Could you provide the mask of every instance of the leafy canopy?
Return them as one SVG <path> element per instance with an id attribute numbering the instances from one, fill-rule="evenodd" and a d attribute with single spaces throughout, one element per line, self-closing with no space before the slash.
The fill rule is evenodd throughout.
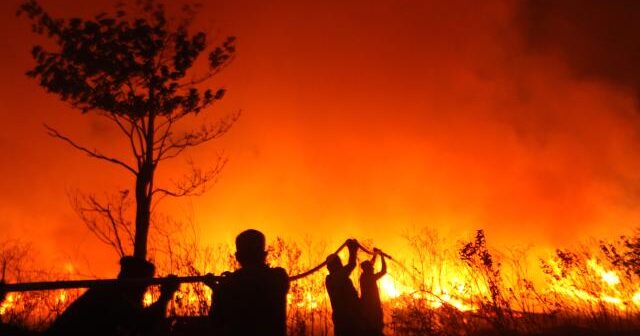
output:
<path id="1" fill-rule="evenodd" d="M 189 6 L 184 7 L 185 17 L 176 22 L 167 19 L 163 5 L 152 1 L 138 1 L 139 9 L 137 15 L 129 15 L 123 6 L 119 6 L 114 14 L 102 13 L 89 20 L 77 18 L 67 19 L 55 19 L 48 15 L 35 0 L 28 0 L 19 7 L 18 15 L 25 13 L 32 22 L 33 32 L 52 38 L 59 48 L 55 51 L 47 50 L 38 44 L 31 51 L 37 65 L 26 74 L 39 80 L 40 85 L 82 111 L 98 110 L 135 119 L 153 114 L 166 116 L 176 113 L 183 115 L 196 113 L 224 95 L 224 90 L 200 89 L 196 86 L 214 75 L 231 60 L 235 51 L 235 37 L 230 37 L 208 54 L 209 72 L 198 78 L 186 79 L 187 73 L 207 45 L 205 32 L 190 34 L 188 29 L 195 11 Z"/>

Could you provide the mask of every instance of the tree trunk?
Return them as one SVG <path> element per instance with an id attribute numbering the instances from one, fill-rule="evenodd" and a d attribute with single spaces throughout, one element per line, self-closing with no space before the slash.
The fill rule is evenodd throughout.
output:
<path id="1" fill-rule="evenodd" d="M 155 117 L 152 112 L 148 119 L 146 137 L 146 148 L 143 159 L 136 178 L 136 228 L 134 244 L 134 257 L 146 260 L 148 236 L 150 223 L 150 214 L 153 192 L 153 184 L 155 168 L 153 160 L 155 132 Z"/>
<path id="2" fill-rule="evenodd" d="M 151 200 L 148 192 L 149 185 L 151 181 L 151 170 L 147 167 L 143 167 L 136 177 L 136 213 L 134 249 L 134 257 L 145 259 L 147 251 L 147 243 L 150 221 L 150 214 Z"/>

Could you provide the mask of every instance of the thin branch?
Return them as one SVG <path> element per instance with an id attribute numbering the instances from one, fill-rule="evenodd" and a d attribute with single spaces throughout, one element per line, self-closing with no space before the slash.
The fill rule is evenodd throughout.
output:
<path id="1" fill-rule="evenodd" d="M 228 66 L 232 63 L 235 58 L 235 55 L 230 55 L 232 56 L 222 64 L 216 68 L 199 77 L 194 76 L 189 80 L 185 82 L 179 84 L 178 87 L 180 89 L 196 86 L 205 82 L 212 78 L 218 74 Z"/>
<path id="2" fill-rule="evenodd" d="M 108 199 L 104 202 L 99 201 L 94 195 L 82 195 L 78 193 L 73 195 L 72 202 L 73 207 L 80 218 L 91 232 L 102 242 L 112 247 L 121 256 L 126 255 L 126 247 L 134 245 L 134 238 L 130 227 L 131 223 L 125 219 L 125 213 L 129 206 L 128 197 L 128 189 L 120 192 L 118 198 Z M 125 239 L 129 243 L 125 246 L 122 234 L 126 234 Z"/>
<path id="3" fill-rule="evenodd" d="M 197 146 L 215 139 L 225 134 L 232 126 L 241 114 L 238 112 L 220 120 L 218 123 L 202 126 L 201 130 L 187 132 L 176 138 L 168 137 L 168 143 L 158 150 L 158 153 L 154 162 L 156 163 L 160 161 L 177 157 L 185 150 Z"/>
<path id="4" fill-rule="evenodd" d="M 214 182 L 221 172 L 227 162 L 226 158 L 220 156 L 215 166 L 212 168 L 205 171 L 196 167 L 191 162 L 191 173 L 183 175 L 183 180 L 179 182 L 173 182 L 173 189 L 163 188 L 157 188 L 153 190 L 153 195 L 158 194 L 158 198 L 156 204 L 166 197 L 180 197 L 197 196 L 203 194 L 207 189 L 207 185 Z"/>
<path id="5" fill-rule="evenodd" d="M 97 211 L 104 215 L 108 220 L 108 221 L 111 226 L 117 247 L 121 254 L 121 255 L 125 255 L 125 253 L 119 233 L 117 220 L 114 216 L 110 205 L 102 206 L 93 196 L 89 196 L 89 201 L 91 202 L 91 206 Z"/>
<path id="6" fill-rule="evenodd" d="M 121 224 L 120 226 L 124 231 L 126 233 L 130 243 L 133 246 L 135 243 L 133 232 L 131 230 L 129 223 L 125 218 L 125 202 L 128 195 L 128 190 L 126 190 L 121 192 L 120 205 L 118 208 L 118 220 Z"/>
<path id="7" fill-rule="evenodd" d="M 165 122 L 161 123 L 163 124 L 156 129 L 156 134 L 162 134 L 158 138 L 154 143 L 154 145 L 159 143 L 158 147 L 153 149 L 160 153 L 164 151 L 167 140 L 171 138 L 172 134 L 173 134 L 171 130 L 174 123 L 174 119 L 168 117 Z M 162 127 L 164 129 L 162 132 Z"/>
<path id="8" fill-rule="evenodd" d="M 104 160 L 121 166 L 128 170 L 135 175 L 137 172 L 135 169 L 123 162 L 117 159 L 103 155 L 96 150 L 91 150 L 74 142 L 74 141 L 67 137 L 63 135 L 53 128 L 45 124 L 43 125 L 47 130 L 48 135 L 61 140 L 67 143 L 78 150 L 79 150 L 94 158 Z"/>
<path id="9" fill-rule="evenodd" d="M 135 132 L 135 137 L 137 141 L 137 143 L 140 149 L 140 157 L 141 159 L 145 156 L 144 137 L 144 132 L 141 125 L 139 125 L 144 123 L 144 118 L 140 118 L 140 124 L 137 122 L 133 120 L 131 122 Z M 140 168 L 142 160 L 138 160 L 138 164 Z"/>
<path id="10" fill-rule="evenodd" d="M 141 159 L 141 155 L 139 153 L 134 140 L 134 131 L 137 127 L 134 121 L 129 118 L 125 116 L 122 117 L 125 121 L 129 123 L 129 127 L 127 128 L 120 119 L 119 115 L 108 113 L 103 113 L 103 116 L 110 120 L 114 122 L 125 135 L 129 140 L 130 145 L 132 150 L 132 152 L 138 163 L 140 163 Z"/>
<path id="11" fill-rule="evenodd" d="M 175 112 L 165 115 L 164 114 L 165 120 L 161 121 L 156 124 L 156 133 L 163 129 L 161 128 L 166 128 L 166 131 L 169 131 L 173 124 L 187 115 L 194 112 L 188 110 L 183 109 L 181 110 L 176 110 Z M 157 140 L 154 144 L 159 142 Z"/>

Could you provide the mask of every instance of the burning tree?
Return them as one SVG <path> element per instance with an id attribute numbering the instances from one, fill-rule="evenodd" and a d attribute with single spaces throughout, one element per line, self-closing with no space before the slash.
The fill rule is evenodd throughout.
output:
<path id="1" fill-rule="evenodd" d="M 47 92 L 53 93 L 83 113 L 94 113 L 106 119 L 127 139 L 129 155 L 127 159 L 110 155 L 77 142 L 55 128 L 45 125 L 48 134 L 93 158 L 118 166 L 131 174 L 135 180 L 135 225 L 127 219 L 128 190 L 123 191 L 114 199 L 102 201 L 93 196 L 83 197 L 76 207 L 82 218 L 99 238 L 114 247 L 120 255 L 126 255 L 128 244 L 133 245 L 133 255 L 140 258 L 146 257 L 153 204 L 166 196 L 179 197 L 202 193 L 207 184 L 215 178 L 225 163 L 221 157 L 212 169 L 204 170 L 193 167 L 183 180 L 169 187 L 156 186 L 155 179 L 158 165 L 163 161 L 178 157 L 186 150 L 216 139 L 227 132 L 238 117 L 237 113 L 219 119 L 212 123 L 203 123 L 200 128 L 179 132 L 176 125 L 183 124 L 186 117 L 195 115 L 223 97 L 225 90 L 201 87 L 230 63 L 235 52 L 234 37 L 230 37 L 208 52 L 208 68 L 203 73 L 192 75 L 190 70 L 198 58 L 210 44 L 203 32 L 191 33 L 190 28 L 197 6 L 184 6 L 181 18 L 168 18 L 164 6 L 152 0 L 138 0 L 133 8 L 117 4 L 114 13 L 103 13 L 88 19 L 75 18 L 61 19 L 52 17 L 34 0 L 27 0 L 19 8 L 18 15 L 25 14 L 31 20 L 33 31 L 48 38 L 55 47 L 34 46 L 32 52 L 36 65 L 26 74 L 38 81 Z"/>

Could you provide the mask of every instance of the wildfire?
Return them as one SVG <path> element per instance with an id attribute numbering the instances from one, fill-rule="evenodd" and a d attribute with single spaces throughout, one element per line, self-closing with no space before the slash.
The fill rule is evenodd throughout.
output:
<path id="1" fill-rule="evenodd" d="M 315 310 L 320 306 L 322 298 L 314 296 L 311 292 L 306 292 L 301 299 L 294 303 L 294 298 L 292 294 L 287 294 L 287 301 L 289 305 L 294 304 L 297 308 L 309 310 Z"/>
<path id="2" fill-rule="evenodd" d="M 19 298 L 19 294 L 9 293 L 6 297 L 4 301 L 0 304 L 0 315 L 4 315 L 5 314 L 15 306 L 16 302 Z"/>
<path id="3" fill-rule="evenodd" d="M 601 278 L 601 280 L 611 287 L 614 287 L 620 283 L 620 279 L 615 271 L 607 270 L 602 266 L 598 262 L 595 258 L 592 258 L 587 261 L 587 266 L 591 269 L 595 271 Z"/>
<path id="4" fill-rule="evenodd" d="M 638 292 L 635 292 L 632 298 L 633 303 L 637 306 L 640 306 L 640 290 L 636 291 Z"/>
<path id="5" fill-rule="evenodd" d="M 143 299 L 143 303 L 145 307 L 146 307 L 150 306 L 153 302 L 153 296 L 151 292 L 151 291 L 147 290 L 149 291 L 145 292 Z"/>
<path id="6" fill-rule="evenodd" d="M 57 298 L 57 302 L 63 304 L 67 301 L 67 294 L 65 290 L 61 291 Z"/>
<path id="7" fill-rule="evenodd" d="M 390 275 L 385 275 L 380 281 L 380 285 L 381 295 L 382 297 L 387 299 L 391 299 L 399 297 L 402 293 L 401 292 L 396 285 L 393 279 Z"/>
<path id="8" fill-rule="evenodd" d="M 555 275 L 555 279 L 552 284 L 550 290 L 561 295 L 564 298 L 568 300 L 589 305 L 602 303 L 607 305 L 611 308 L 622 310 L 627 310 L 631 304 L 640 307 L 640 288 L 634 292 L 629 291 L 626 286 L 622 283 L 617 271 L 608 269 L 599 262 L 597 258 L 593 257 L 586 260 L 586 266 L 585 270 L 586 274 L 578 273 L 579 267 L 567 274 L 560 276 L 562 272 L 559 265 L 555 262 L 549 261 Z M 595 281 L 586 281 L 592 277 Z M 635 286 L 632 282 L 631 287 Z"/>
<path id="9" fill-rule="evenodd" d="M 391 275 L 387 273 L 380 281 L 381 298 L 385 301 L 394 302 L 394 300 L 403 297 L 407 297 L 413 300 L 423 300 L 432 308 L 437 309 L 446 304 L 451 306 L 461 311 L 473 311 L 478 307 L 470 303 L 470 295 L 466 284 L 454 275 L 447 283 L 450 285 L 446 288 L 438 286 L 432 291 L 424 291 L 404 285 L 399 282 Z M 399 306 L 396 302 L 395 306 Z"/>
<path id="10" fill-rule="evenodd" d="M 490 300 L 496 300 L 484 278 L 485 274 L 469 268 L 450 257 L 443 257 L 441 266 L 430 262 L 418 272 L 411 273 L 418 268 L 409 269 L 397 262 L 389 264 L 388 273 L 380 279 L 378 285 L 384 306 L 391 309 L 404 309 L 409 304 L 418 302 L 423 307 L 434 309 L 454 308 L 462 312 L 470 311 L 483 313 L 480 308 Z M 559 258 L 544 261 L 548 266 L 545 272 L 550 276 L 544 286 L 537 289 L 549 299 L 549 303 L 575 311 L 587 309 L 613 309 L 623 312 L 640 312 L 640 288 L 628 274 L 603 260 L 585 253 L 585 257 L 568 256 L 566 260 Z M 313 281 L 306 280 L 296 284 L 296 288 L 287 295 L 289 310 L 301 309 L 309 313 L 326 312 L 328 298 L 322 282 L 325 273 L 317 272 Z M 211 290 L 192 285 L 183 285 L 176 294 L 172 313 L 179 315 L 198 315 L 211 304 Z M 28 295 L 22 296 L 18 293 L 9 293 L 4 301 L 0 305 L 0 315 L 6 315 L 9 311 L 21 311 L 27 305 L 20 302 L 23 300 L 30 300 Z M 55 304 L 60 310 L 74 300 L 74 291 L 53 291 L 44 301 Z M 143 304 L 148 307 L 153 303 L 157 294 L 157 286 L 146 292 L 143 297 Z M 505 300 L 512 300 L 517 297 L 507 296 L 513 285 L 505 282 L 500 284 Z M 507 267 L 499 275 L 504 278 L 514 278 Z M 357 270 L 351 276 L 357 288 L 359 274 Z M 546 303 L 539 301 L 530 306 L 534 310 Z M 519 290 L 526 291 L 528 287 L 523 285 Z"/>
<path id="11" fill-rule="evenodd" d="M 433 301 L 432 308 L 439 308 L 445 303 L 450 305 L 461 311 L 473 311 L 478 308 L 474 305 L 466 303 L 463 299 L 455 297 L 450 294 L 446 292 L 442 292 L 444 293 L 440 293 L 438 301 Z"/>

